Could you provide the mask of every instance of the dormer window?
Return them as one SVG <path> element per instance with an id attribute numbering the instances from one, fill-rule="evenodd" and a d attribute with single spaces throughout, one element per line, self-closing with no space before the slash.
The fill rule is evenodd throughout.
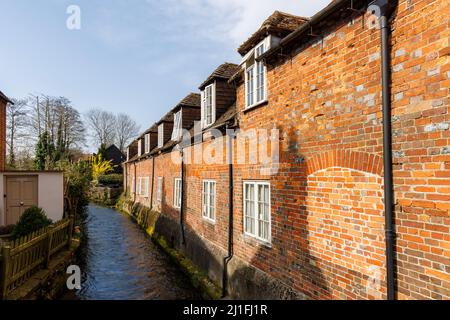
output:
<path id="1" fill-rule="evenodd" d="M 213 124 L 215 121 L 216 112 L 215 107 L 216 106 L 215 99 L 215 83 L 214 83 L 205 87 L 205 89 L 201 92 L 202 108 L 202 116 L 201 114 L 202 122 L 202 127 L 205 128 Z"/>
<path id="2" fill-rule="evenodd" d="M 163 123 L 158 126 L 158 148 L 159 148 L 163 147 L 164 143 L 164 125 Z"/>
<path id="3" fill-rule="evenodd" d="M 173 140 L 177 140 L 181 137 L 182 133 L 182 110 L 181 110 L 174 114 L 174 125 L 171 139 Z"/>
<path id="4" fill-rule="evenodd" d="M 257 45 L 250 55 L 246 56 L 245 67 L 245 86 L 246 108 L 250 108 L 259 104 L 267 100 L 266 77 L 266 67 L 263 61 L 256 61 L 256 59 L 269 49 L 270 37 L 268 37 Z"/>
<path id="5" fill-rule="evenodd" d="M 142 142 L 140 138 L 138 141 L 138 156 L 141 156 L 142 154 Z"/>
<path id="6" fill-rule="evenodd" d="M 149 153 L 150 151 L 150 134 L 146 134 L 145 137 L 145 153 Z"/>

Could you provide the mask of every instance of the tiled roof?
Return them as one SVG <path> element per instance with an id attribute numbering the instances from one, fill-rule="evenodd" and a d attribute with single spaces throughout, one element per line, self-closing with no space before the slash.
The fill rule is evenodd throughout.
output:
<path id="1" fill-rule="evenodd" d="M 227 80 L 238 70 L 239 66 L 235 64 L 231 63 L 224 63 L 217 68 L 216 68 L 212 74 L 200 85 L 199 89 L 201 90 L 214 79 L 218 78 Z"/>
<path id="2" fill-rule="evenodd" d="M 201 104 L 201 95 L 197 93 L 191 93 L 188 95 L 179 102 L 171 111 L 172 112 L 173 112 L 182 106 L 200 108 Z"/>
<path id="3" fill-rule="evenodd" d="M 253 47 L 266 36 L 271 33 L 275 33 L 281 35 L 279 36 L 284 36 L 291 32 L 295 30 L 301 25 L 308 21 L 308 18 L 296 16 L 278 11 L 276 11 L 266 19 L 258 30 L 238 48 L 238 52 L 242 55 L 244 55 Z"/>
<path id="4" fill-rule="evenodd" d="M 7 102 L 12 103 L 12 101 L 5 95 L 0 91 L 0 98 L 6 101 Z"/>
<path id="5" fill-rule="evenodd" d="M 190 93 L 190 94 L 180 101 L 177 106 L 181 106 L 179 105 L 185 106 L 200 107 L 201 102 L 201 98 L 200 94 L 196 93 Z"/>

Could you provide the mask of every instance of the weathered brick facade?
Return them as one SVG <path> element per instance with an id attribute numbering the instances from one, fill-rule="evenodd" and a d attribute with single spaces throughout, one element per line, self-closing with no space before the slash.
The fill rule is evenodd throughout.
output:
<path id="1" fill-rule="evenodd" d="M 252 109 L 245 109 L 245 92 L 243 75 L 237 76 L 228 82 L 236 87 L 236 117 L 240 130 L 261 129 L 278 129 L 280 133 L 280 158 L 274 175 L 261 175 L 262 164 L 233 164 L 233 258 L 303 296 L 312 299 L 386 299 L 385 232 L 383 182 L 383 159 L 381 85 L 380 31 L 367 26 L 370 15 L 339 11 L 317 30 L 323 37 L 310 37 L 283 53 L 267 60 L 267 101 Z M 397 295 L 399 299 L 450 299 L 450 121 L 449 90 L 450 84 L 448 4 L 440 0 L 404 0 L 399 2 L 392 18 L 392 106 L 394 183 L 396 240 L 396 265 Z M 229 178 L 228 164 L 210 165 L 203 163 L 185 165 L 185 227 L 214 251 L 225 257 L 228 243 Z M 270 181 L 271 227 L 271 243 L 264 243 L 243 234 L 243 182 L 249 180 Z M 180 177 L 181 167 L 170 158 L 179 151 L 167 151 L 153 155 L 155 163 L 153 206 L 178 224 L 180 217 L 179 209 L 173 208 L 174 177 Z M 215 179 L 217 189 L 216 220 L 213 224 L 201 217 L 202 179 Z M 129 184 L 136 165 L 136 176 L 152 176 L 152 158 L 125 163 Z M 239 275 L 238 267 L 231 271 L 229 288 L 236 297 L 247 297 L 240 293 L 232 272 Z M 163 176 L 163 199 L 160 207 L 156 200 L 157 176 Z M 213 279 L 220 283 L 220 275 L 207 265 L 202 265 Z M 185 154 L 193 154 L 194 145 L 184 149 Z M 135 200 L 150 206 L 149 198 Z M 212 141 L 201 142 L 202 148 L 208 148 Z M 260 298 L 270 294 L 260 291 Z M 221 265 L 221 260 L 210 263 Z"/>

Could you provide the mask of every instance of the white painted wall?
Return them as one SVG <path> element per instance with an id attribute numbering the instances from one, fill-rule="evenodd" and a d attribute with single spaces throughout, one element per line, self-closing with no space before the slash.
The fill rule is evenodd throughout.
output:
<path id="1" fill-rule="evenodd" d="M 61 172 L 0 172 L 0 195 L 2 199 L 0 202 L 0 225 L 4 225 L 5 221 L 5 200 L 3 196 L 6 190 L 6 176 L 16 176 L 33 175 L 38 176 L 38 206 L 44 210 L 48 218 L 55 222 L 63 218 L 64 208 L 64 196 L 63 173 Z"/>

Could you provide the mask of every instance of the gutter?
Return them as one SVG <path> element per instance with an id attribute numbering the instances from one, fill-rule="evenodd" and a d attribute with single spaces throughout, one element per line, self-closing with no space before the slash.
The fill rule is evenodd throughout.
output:
<path id="1" fill-rule="evenodd" d="M 234 135 L 228 134 L 229 124 L 226 125 L 228 148 L 227 147 L 228 157 L 229 189 L 229 208 L 228 231 L 228 252 L 227 256 L 223 258 L 223 268 L 222 291 L 222 297 L 225 297 L 227 295 L 228 279 L 228 262 L 232 259 L 233 255 L 233 186 L 233 151 L 232 153 Z"/>
<path id="2" fill-rule="evenodd" d="M 386 257 L 386 276 L 387 300 L 396 300 L 395 259 L 395 241 L 396 235 L 394 217 L 395 219 L 394 204 L 393 175 L 392 162 L 392 141 L 391 118 L 391 67 L 390 26 L 389 19 L 393 9 L 398 2 L 394 0 L 375 0 L 369 5 L 368 10 L 375 14 L 379 19 L 381 38 L 381 61 L 382 83 L 382 102 L 383 140 L 384 187 L 385 225 Z"/>
<path id="3" fill-rule="evenodd" d="M 260 56 L 257 60 L 263 60 L 273 56 L 276 52 L 281 51 L 282 48 L 290 44 L 308 32 L 311 36 L 312 29 L 314 25 L 316 25 L 330 15 L 341 9 L 349 9 L 359 11 L 353 8 L 353 0 L 336 0 L 331 3 L 326 7 L 310 18 L 311 19 L 300 26 L 300 27 L 288 35 L 280 41 L 278 45 L 270 49 Z M 350 9 L 348 6 L 349 2 L 351 5 Z"/>

